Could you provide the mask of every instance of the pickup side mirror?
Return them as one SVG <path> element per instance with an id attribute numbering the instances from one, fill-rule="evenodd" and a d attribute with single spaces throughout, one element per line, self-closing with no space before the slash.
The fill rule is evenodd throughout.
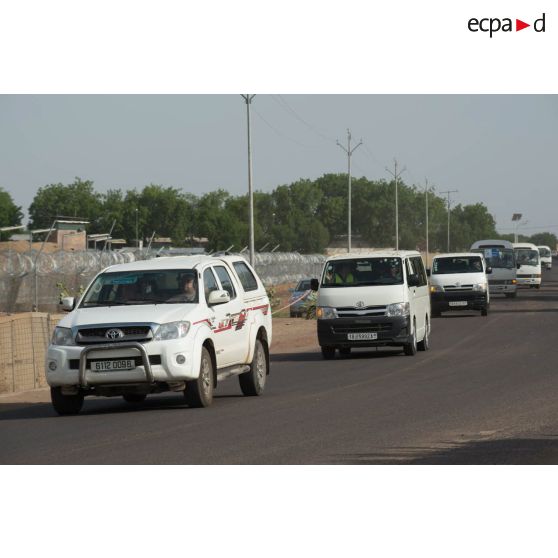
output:
<path id="1" fill-rule="evenodd" d="M 311 279 L 310 287 L 312 291 L 318 291 L 319 286 L 319 282 L 318 279 L 314 278 Z"/>
<path id="2" fill-rule="evenodd" d="M 419 278 L 417 274 L 412 274 L 408 276 L 408 286 L 411 287 L 418 287 L 420 283 Z"/>
<path id="3" fill-rule="evenodd" d="M 208 305 L 213 306 L 211 305 L 216 305 L 230 302 L 230 296 L 228 292 L 224 290 L 214 290 L 210 292 L 208 299 Z"/>
<path id="4" fill-rule="evenodd" d="M 74 297 L 63 297 L 60 302 L 64 311 L 68 312 L 72 311 L 75 307 L 76 301 Z"/>
<path id="5" fill-rule="evenodd" d="M 431 270 L 432 269 L 428 268 L 427 267 L 426 272 L 427 277 L 430 277 L 431 275 Z"/>
<path id="6" fill-rule="evenodd" d="M 486 270 L 486 274 L 492 274 L 493 271 L 491 267 L 487 267 Z"/>

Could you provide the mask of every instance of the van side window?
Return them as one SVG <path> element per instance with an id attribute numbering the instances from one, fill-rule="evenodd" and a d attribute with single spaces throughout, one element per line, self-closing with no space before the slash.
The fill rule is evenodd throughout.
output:
<path id="1" fill-rule="evenodd" d="M 257 290 L 258 288 L 257 280 L 256 279 L 251 271 L 245 263 L 241 261 L 236 261 L 238 262 L 233 262 L 233 266 L 238 276 L 243 287 L 244 291 L 250 291 Z"/>
<path id="2" fill-rule="evenodd" d="M 236 297 L 236 293 L 230 276 L 228 272 L 225 267 L 216 265 L 214 269 L 218 277 L 220 282 L 223 289 L 229 293 L 231 301 Z"/>
<path id="3" fill-rule="evenodd" d="M 203 277 L 203 282 L 205 294 L 206 301 L 208 300 L 210 292 L 214 291 L 219 289 L 217 282 L 211 268 L 207 268 L 204 272 Z"/>
<path id="4" fill-rule="evenodd" d="M 423 262 L 421 257 L 415 257 L 411 258 L 413 265 L 414 269 L 414 273 L 418 275 L 420 283 L 419 287 L 420 286 L 427 286 L 427 278 L 426 273 Z"/>

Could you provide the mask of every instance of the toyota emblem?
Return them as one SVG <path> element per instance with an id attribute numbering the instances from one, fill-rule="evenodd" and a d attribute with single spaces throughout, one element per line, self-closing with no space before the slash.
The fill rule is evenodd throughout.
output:
<path id="1" fill-rule="evenodd" d="M 107 339 L 112 340 L 122 339 L 123 338 L 125 334 L 124 333 L 121 329 L 110 329 L 106 331 L 105 336 Z"/>
<path id="2" fill-rule="evenodd" d="M 362 301 L 357 301 L 355 305 L 355 308 L 363 308 L 365 307 L 365 303 Z"/>

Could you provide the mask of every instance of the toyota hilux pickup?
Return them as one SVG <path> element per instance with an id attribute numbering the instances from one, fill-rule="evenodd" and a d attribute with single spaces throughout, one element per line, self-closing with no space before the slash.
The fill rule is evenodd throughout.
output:
<path id="1" fill-rule="evenodd" d="M 150 394 L 168 391 L 183 392 L 188 405 L 194 407 L 208 407 L 212 402 L 214 390 L 220 380 L 237 374 L 242 394 L 254 397 L 263 393 L 269 369 L 269 353 L 272 336 L 270 303 L 264 286 L 254 270 L 242 257 L 185 256 L 161 258 L 116 265 L 106 268 L 93 279 L 79 300 L 69 297 L 62 299 L 63 309 L 69 312 L 55 328 L 46 356 L 46 378 L 51 390 L 51 401 L 59 415 L 78 414 L 86 396 L 121 396 L 131 404 L 140 403 Z"/>

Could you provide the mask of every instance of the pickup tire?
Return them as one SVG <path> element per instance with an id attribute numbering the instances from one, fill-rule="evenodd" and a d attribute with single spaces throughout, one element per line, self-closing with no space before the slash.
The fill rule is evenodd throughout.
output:
<path id="1" fill-rule="evenodd" d="M 256 339 L 253 359 L 250 365 L 250 370 L 238 376 L 240 387 L 244 396 L 258 396 L 262 394 L 264 390 L 268 371 L 268 363 L 266 351 L 262 343 L 259 339 Z"/>
<path id="2" fill-rule="evenodd" d="M 61 416 L 68 415 L 75 415 L 79 413 L 83 405 L 84 397 L 82 393 L 80 393 L 73 395 L 66 395 L 62 394 L 61 387 L 51 387 L 51 398 L 52 404 L 56 412 Z"/>
<path id="3" fill-rule="evenodd" d="M 206 348 L 202 346 L 202 351 L 200 365 L 200 371 L 197 379 L 186 382 L 186 388 L 184 392 L 185 398 L 188 406 L 197 408 L 206 407 L 212 404 L 213 396 L 214 374 L 211 356 Z"/>

